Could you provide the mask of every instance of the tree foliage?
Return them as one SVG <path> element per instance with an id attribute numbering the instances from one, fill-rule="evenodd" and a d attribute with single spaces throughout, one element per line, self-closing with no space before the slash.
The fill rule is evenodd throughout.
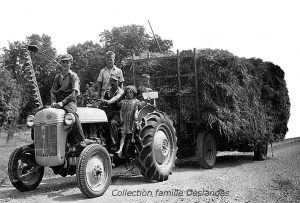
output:
<path id="1" fill-rule="evenodd" d="M 147 34 L 144 27 L 140 25 L 127 25 L 125 26 L 112 28 L 112 30 L 104 30 L 100 35 L 100 44 L 89 41 L 79 44 L 68 47 L 67 52 L 73 56 L 74 62 L 72 68 L 79 76 L 81 80 L 81 90 L 89 82 L 96 80 L 101 69 L 105 67 L 105 53 L 108 51 L 114 51 L 116 54 L 116 63 L 121 69 L 123 64 L 120 63 L 124 58 L 131 57 L 133 53 L 136 55 L 140 55 L 146 52 L 156 52 L 160 51 L 154 38 Z M 163 40 L 160 36 L 156 35 L 156 38 L 158 41 L 162 50 L 165 52 L 169 51 L 169 50 L 173 45 L 171 40 Z"/>
<path id="2" fill-rule="evenodd" d="M 105 67 L 105 57 L 104 59 L 105 51 L 98 43 L 94 43 L 91 41 L 87 41 L 82 44 L 73 45 L 67 49 L 67 52 L 73 56 L 74 62 L 73 60 L 72 70 L 74 70 L 78 75 L 80 79 L 81 83 L 81 88 L 82 92 L 85 86 L 88 82 L 96 81 L 98 75 L 100 71 L 100 69 Z"/>
<path id="3" fill-rule="evenodd" d="M 9 46 L 8 49 L 4 49 L 3 60 L 3 66 L 6 70 L 10 72 L 11 76 L 16 82 L 19 86 L 19 91 L 22 92 L 22 101 L 23 101 L 20 105 L 20 115 L 25 109 L 29 102 L 31 97 L 31 93 L 29 91 L 28 84 L 27 86 L 26 72 L 23 67 L 23 64 L 24 58 L 22 54 L 22 46 L 23 48 L 25 44 L 26 43 L 18 41 L 14 41 L 16 42 L 9 42 Z"/>
<path id="4" fill-rule="evenodd" d="M 10 72 L 5 69 L 1 65 L 0 70 L 0 128 L 7 130 L 12 126 L 16 124 L 16 121 L 19 116 L 19 113 L 21 101 L 21 97 L 20 88 L 17 83 L 15 79 L 14 80 Z"/>
<path id="5" fill-rule="evenodd" d="M 4 49 L 3 60 L 3 67 L 8 70 L 16 81 L 22 93 L 22 99 L 20 114 L 20 122 L 24 121 L 27 116 L 33 112 L 36 106 L 32 96 L 32 90 L 29 83 L 27 79 L 27 72 L 24 66 L 25 61 L 23 48 L 28 44 L 33 44 L 39 46 L 40 50 L 48 54 L 54 58 L 56 54 L 56 50 L 52 47 L 51 38 L 44 34 L 40 36 L 36 34 L 32 34 L 32 35 L 26 38 L 26 42 L 17 41 L 15 42 L 9 42 L 9 46 L 8 49 Z M 50 104 L 50 91 L 52 84 L 54 76 L 56 73 L 56 65 L 53 63 L 46 60 L 39 55 L 35 54 L 31 54 L 32 58 L 33 65 L 36 75 L 37 81 L 39 86 L 42 99 L 45 104 Z"/>
<path id="6" fill-rule="evenodd" d="M 132 54 L 138 55 L 144 52 L 160 52 L 157 45 L 155 39 L 145 32 L 145 28 L 141 25 L 137 25 L 131 24 L 133 25 L 128 25 L 120 27 L 114 27 L 111 31 L 105 30 L 100 34 L 100 41 L 104 46 L 106 50 L 111 50 L 116 52 L 118 63 L 122 61 L 125 58 L 132 56 Z M 172 48 L 173 44 L 171 40 L 163 40 L 160 36 L 156 35 L 158 41 L 163 52 L 165 52 Z"/>

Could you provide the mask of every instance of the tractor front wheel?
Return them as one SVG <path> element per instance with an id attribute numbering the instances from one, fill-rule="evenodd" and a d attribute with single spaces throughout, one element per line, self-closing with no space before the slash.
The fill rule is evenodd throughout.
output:
<path id="1" fill-rule="evenodd" d="M 33 145 L 26 145 L 24 146 L 16 148 L 9 158 L 8 169 L 8 173 L 10 181 L 14 187 L 20 191 L 28 191 L 36 189 L 42 180 L 44 173 L 44 167 L 37 165 L 35 158 L 34 148 Z"/>
<path id="2" fill-rule="evenodd" d="M 81 153 L 80 155 L 76 173 L 78 185 L 82 193 L 91 198 L 94 197 L 102 196 L 108 188 L 111 180 L 111 176 L 112 170 L 111 160 L 109 154 L 106 149 L 102 146 L 98 144 L 91 144 L 86 147 Z"/>

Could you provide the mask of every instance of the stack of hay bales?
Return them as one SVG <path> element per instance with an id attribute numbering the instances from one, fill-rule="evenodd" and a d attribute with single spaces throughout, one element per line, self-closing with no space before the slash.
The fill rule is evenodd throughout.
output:
<path id="1" fill-rule="evenodd" d="M 200 89 L 199 93 L 201 99 L 200 103 L 201 123 L 216 131 L 220 134 L 224 135 L 231 141 L 236 142 L 248 140 L 249 142 L 267 140 L 270 142 L 284 139 L 287 129 L 290 107 L 288 92 L 284 78 L 284 73 L 280 67 L 270 62 L 264 62 L 259 59 L 247 59 L 237 57 L 227 51 L 219 50 L 204 49 L 198 52 L 198 57 L 197 64 L 200 69 L 200 75 L 199 79 Z"/>
<path id="2" fill-rule="evenodd" d="M 200 126 L 214 131 L 216 134 L 226 138 L 230 141 L 237 143 L 250 142 L 250 143 L 264 141 L 272 142 L 284 139 L 287 130 L 290 108 L 290 103 L 287 89 L 284 77 L 284 71 L 278 66 L 270 62 L 265 62 L 260 59 L 253 58 L 249 59 L 244 58 L 240 58 L 227 51 L 223 50 L 202 49 L 197 51 L 197 65 L 199 72 L 197 79 L 199 86 L 199 91 L 195 93 L 195 77 L 190 77 L 185 82 L 184 80 L 182 89 L 178 91 L 178 84 L 177 77 L 173 78 L 159 79 L 161 82 L 153 81 L 153 88 L 159 91 L 160 99 L 158 102 L 158 108 L 166 112 L 176 121 L 178 102 L 173 95 L 179 95 L 184 96 L 193 93 L 199 94 L 200 120 Z M 159 76 L 169 76 L 171 71 L 173 75 L 176 74 L 176 61 L 174 64 L 174 59 L 162 58 L 160 59 L 151 59 L 141 63 L 137 66 L 135 75 L 140 75 L 146 72 L 155 77 L 159 71 Z M 195 106 L 183 106 L 180 110 L 182 119 L 187 119 L 195 120 L 196 116 Z M 193 73 L 193 58 L 182 60 L 181 68 L 182 66 L 181 74 Z M 127 71 L 129 78 L 132 71 Z M 168 99 L 172 94 L 174 99 Z"/>

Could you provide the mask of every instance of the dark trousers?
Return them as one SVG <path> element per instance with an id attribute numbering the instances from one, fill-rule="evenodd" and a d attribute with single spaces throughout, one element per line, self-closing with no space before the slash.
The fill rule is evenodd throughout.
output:
<path id="1" fill-rule="evenodd" d="M 82 126 L 77 113 L 71 108 L 64 107 L 64 109 L 66 112 L 67 113 L 72 113 L 75 117 L 75 122 L 72 127 L 70 133 L 69 131 L 67 139 L 70 144 L 75 144 L 80 142 L 84 140 L 84 135 L 83 131 Z"/>
<path id="2" fill-rule="evenodd" d="M 119 134 L 119 128 L 121 119 L 120 118 L 120 113 L 119 111 L 107 110 L 106 112 L 108 119 L 109 123 L 110 135 L 112 141 L 112 145 L 114 145 L 118 144 L 120 139 Z"/>
<path id="3" fill-rule="evenodd" d="M 70 132 L 68 133 L 67 140 L 70 144 L 76 144 L 82 141 L 84 141 L 84 135 L 83 131 L 82 126 L 77 113 L 76 114 L 77 108 L 77 104 L 76 99 L 73 101 L 68 102 L 65 106 L 61 107 L 67 112 L 65 113 L 72 113 L 75 117 L 75 122 L 72 127 Z M 57 101 L 61 101 L 71 94 L 71 92 L 65 92 L 59 91 L 56 93 Z"/>

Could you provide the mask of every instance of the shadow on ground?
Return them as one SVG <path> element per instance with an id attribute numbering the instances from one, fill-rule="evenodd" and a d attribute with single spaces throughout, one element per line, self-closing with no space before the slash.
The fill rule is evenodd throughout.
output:
<path id="1" fill-rule="evenodd" d="M 218 168 L 233 167 L 239 166 L 245 164 L 254 162 L 253 157 L 253 155 L 245 154 L 235 154 L 233 155 L 227 155 L 217 156 L 216 162 L 214 168 Z M 179 160 L 176 163 L 176 168 L 199 169 L 201 169 L 203 170 L 199 165 L 196 157 L 195 157 L 187 159 Z M 269 159 L 269 158 L 270 157 L 266 158 Z"/>
<path id="2" fill-rule="evenodd" d="M 110 187 L 115 185 L 115 186 L 134 185 L 146 184 L 148 183 L 152 184 L 154 183 L 146 182 L 143 176 L 141 175 L 136 175 L 138 176 L 132 175 L 134 176 L 127 175 L 129 176 L 122 176 L 118 175 L 112 177 L 112 181 L 110 185 Z M 61 194 L 65 191 L 60 191 L 52 194 L 54 195 L 50 197 L 48 194 L 49 199 L 50 198 L 52 198 L 53 201 L 68 202 L 76 201 L 81 200 L 86 200 L 86 198 L 81 192 L 74 194 Z M 103 198 L 103 196 L 101 197 L 97 197 L 99 198 L 99 202 L 101 202 L 101 198 Z M 105 195 L 108 191 L 105 191 L 107 192 L 103 194 Z"/>
<path id="3" fill-rule="evenodd" d="M 76 178 L 74 177 L 67 177 L 63 178 L 60 178 L 44 179 L 41 183 L 38 188 L 32 191 L 22 192 L 19 191 L 13 187 L 9 187 L 9 189 L 1 191 L 0 192 L 0 198 L 3 199 L 22 199 L 33 196 L 40 195 L 44 195 L 48 194 L 49 195 L 53 194 L 58 191 L 61 193 L 70 189 L 71 188 L 76 188 L 77 186 Z"/>
<path id="4" fill-rule="evenodd" d="M 83 200 L 87 198 L 82 194 L 79 189 L 71 192 L 73 194 L 69 194 L 70 190 L 79 188 L 78 187 L 75 175 L 69 177 L 61 177 L 44 179 L 41 183 L 38 188 L 32 191 L 22 192 L 19 191 L 13 187 L 9 187 L 6 189 L 0 191 L 0 199 L 6 200 L 13 199 L 17 200 L 20 199 L 24 200 L 24 199 L 36 196 L 41 196 L 45 195 L 46 196 L 54 201 L 68 201 Z M 141 175 L 138 170 L 135 172 L 126 172 L 126 169 L 117 169 L 118 174 L 114 173 L 112 177 L 110 185 L 122 186 L 123 185 L 137 185 L 150 183 L 151 182 L 146 182 L 145 178 Z"/>

